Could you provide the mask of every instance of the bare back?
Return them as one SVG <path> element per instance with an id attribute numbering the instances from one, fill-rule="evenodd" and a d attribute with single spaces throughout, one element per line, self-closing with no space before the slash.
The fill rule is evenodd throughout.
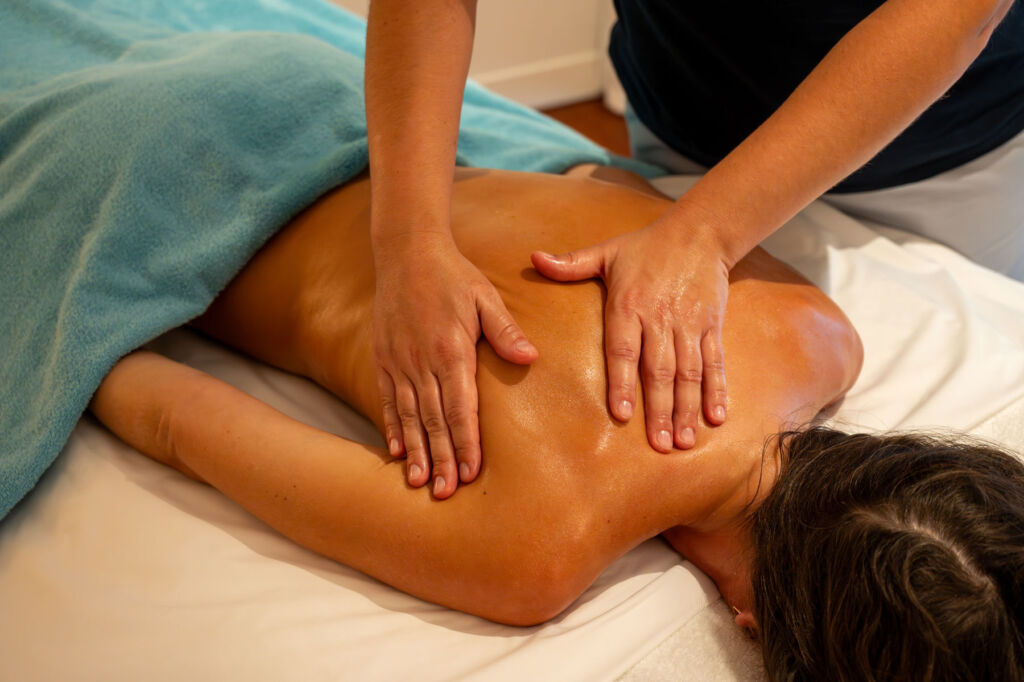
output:
<path id="1" fill-rule="evenodd" d="M 697 523 L 748 484 L 744 473 L 757 466 L 764 438 L 785 424 L 804 422 L 847 389 L 857 369 L 846 362 L 852 334 L 844 315 L 819 291 L 762 251 L 754 252 L 733 270 L 725 329 L 731 419 L 720 428 L 701 427 L 695 449 L 662 456 L 648 447 L 641 418 L 624 425 L 614 422 L 606 408 L 603 339 L 603 288 L 597 281 L 558 285 L 539 276 L 529 265 L 530 251 L 565 252 L 647 224 L 666 210 L 666 200 L 593 179 L 466 169 L 457 173 L 453 201 L 453 233 L 461 251 L 492 280 L 513 315 L 542 354 L 529 369 L 501 361 L 485 343 L 480 343 L 478 374 L 483 467 L 479 480 L 455 495 L 465 500 L 506 479 L 536 498 L 571 496 L 581 509 L 599 505 L 602 515 L 616 519 L 617 552 L 678 523 Z M 381 426 L 370 343 L 374 281 L 369 236 L 369 182 L 364 177 L 322 198 L 269 243 L 199 321 L 200 328 L 261 359 L 315 379 Z"/>

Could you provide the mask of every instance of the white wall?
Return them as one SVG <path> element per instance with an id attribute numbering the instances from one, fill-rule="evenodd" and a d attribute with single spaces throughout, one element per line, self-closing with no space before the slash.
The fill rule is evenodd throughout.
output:
<path id="1" fill-rule="evenodd" d="M 547 107 L 599 96 L 607 73 L 606 58 L 607 39 L 613 10 L 611 0 L 479 0 L 476 36 L 470 74 L 478 82 L 499 93 L 533 107 Z M 370 0 L 335 0 L 339 4 L 365 16 Z"/>

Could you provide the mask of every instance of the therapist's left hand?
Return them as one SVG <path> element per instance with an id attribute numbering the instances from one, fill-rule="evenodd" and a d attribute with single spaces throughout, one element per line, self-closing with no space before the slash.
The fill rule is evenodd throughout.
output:
<path id="1" fill-rule="evenodd" d="M 720 424 L 725 420 L 726 390 L 721 329 L 727 299 L 729 270 L 720 244 L 711 230 L 692 229 L 676 224 L 668 214 L 643 229 L 559 256 L 535 251 L 530 258 L 540 274 L 557 281 L 574 281 L 597 277 L 603 278 L 608 291 L 605 315 L 605 344 L 611 413 L 623 423 L 634 414 L 638 365 L 643 383 L 647 436 L 652 447 L 662 452 L 693 447 L 701 406 L 708 423 Z"/>

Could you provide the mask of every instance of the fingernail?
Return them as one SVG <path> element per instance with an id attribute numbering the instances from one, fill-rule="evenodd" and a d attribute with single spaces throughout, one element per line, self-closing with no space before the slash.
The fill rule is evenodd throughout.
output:
<path id="1" fill-rule="evenodd" d="M 433 490 L 434 495 L 438 497 L 444 489 L 445 485 L 445 480 L 441 475 L 435 478 Z"/>
<path id="2" fill-rule="evenodd" d="M 534 349 L 533 345 L 528 341 L 524 339 L 521 339 L 515 343 L 515 350 L 520 353 L 531 353 Z"/>
<path id="3" fill-rule="evenodd" d="M 671 433 L 666 430 L 662 430 L 657 433 L 656 440 L 660 448 L 667 450 L 671 449 L 672 445 L 672 440 Z"/>
<path id="4" fill-rule="evenodd" d="M 631 419 L 633 412 L 633 404 L 626 400 L 620 401 L 619 408 L 620 418 L 624 421 Z"/>
<path id="5" fill-rule="evenodd" d="M 460 479 L 464 482 L 468 481 L 470 475 L 470 471 L 469 467 L 467 463 L 464 462 L 459 465 Z"/>
<path id="6" fill-rule="evenodd" d="M 682 446 L 688 448 L 693 446 L 695 442 L 695 434 L 693 429 L 689 427 L 685 427 L 680 433 L 679 439 Z"/>
<path id="7" fill-rule="evenodd" d="M 413 464 L 408 467 L 408 477 L 410 481 L 414 480 L 419 478 L 422 472 L 422 469 L 419 465 Z"/>
<path id="8" fill-rule="evenodd" d="M 398 440 L 394 438 L 389 440 L 389 451 L 392 456 L 396 456 L 400 453 Z"/>
<path id="9" fill-rule="evenodd" d="M 724 406 L 720 405 L 713 408 L 713 415 L 715 419 L 720 422 L 724 421 L 726 413 Z"/>

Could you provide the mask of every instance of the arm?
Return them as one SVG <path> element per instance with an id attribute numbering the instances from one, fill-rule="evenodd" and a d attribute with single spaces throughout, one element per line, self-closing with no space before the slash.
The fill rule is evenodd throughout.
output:
<path id="1" fill-rule="evenodd" d="M 433 493 L 440 499 L 453 494 L 459 481 L 472 482 L 481 467 L 475 379 L 477 341 L 482 331 L 502 359 L 525 364 L 538 355 L 503 304 L 492 284 L 457 251 L 450 230 L 450 205 L 462 95 L 470 61 L 476 9 L 476 0 L 373 0 L 369 14 L 366 61 L 366 104 L 372 188 L 371 231 L 377 277 L 373 327 L 375 355 L 387 442 L 392 455 L 408 454 L 408 482 L 421 486 L 433 477 Z"/>
<path id="2" fill-rule="evenodd" d="M 824 192 L 862 166 L 898 135 L 958 80 L 986 45 L 990 35 L 1012 5 L 1012 0 L 889 0 L 846 34 L 771 117 L 716 166 L 665 215 L 674 226 L 713 230 L 729 267 L 757 244 Z"/>
<path id="3" fill-rule="evenodd" d="M 373 190 L 371 229 L 376 242 L 387 242 L 413 232 L 431 232 L 450 236 L 450 201 L 463 90 L 468 72 L 475 24 L 476 0 L 426 0 L 412 3 L 395 0 L 373 0 L 368 18 L 365 83 L 367 119 Z"/>
<path id="4" fill-rule="evenodd" d="M 643 381 L 648 437 L 659 450 L 691 446 L 701 404 L 708 422 L 719 425 L 725 417 L 726 392 L 721 327 L 727 296 L 727 272 L 751 249 L 818 196 L 872 158 L 958 79 L 981 51 L 1012 0 L 889 0 L 850 31 L 771 117 L 701 179 L 658 220 L 638 231 L 560 257 L 537 252 L 532 260 L 539 271 L 559 282 L 601 276 L 608 286 L 606 322 L 610 408 L 619 419 L 629 419 L 635 399 L 638 361 Z"/>
<path id="5" fill-rule="evenodd" d="M 89 408 L 117 436 L 147 455 L 210 484 L 293 541 L 421 598 L 508 624 L 529 625 L 546 620 L 565 608 L 590 581 L 562 558 L 570 538 L 558 538 L 556 524 L 540 522 L 492 484 L 492 495 L 465 495 L 439 506 L 430 497 L 402 485 L 400 466 L 382 450 L 348 441 L 292 420 L 263 403 L 210 376 L 150 352 L 139 351 L 121 360 L 103 381 Z"/>

